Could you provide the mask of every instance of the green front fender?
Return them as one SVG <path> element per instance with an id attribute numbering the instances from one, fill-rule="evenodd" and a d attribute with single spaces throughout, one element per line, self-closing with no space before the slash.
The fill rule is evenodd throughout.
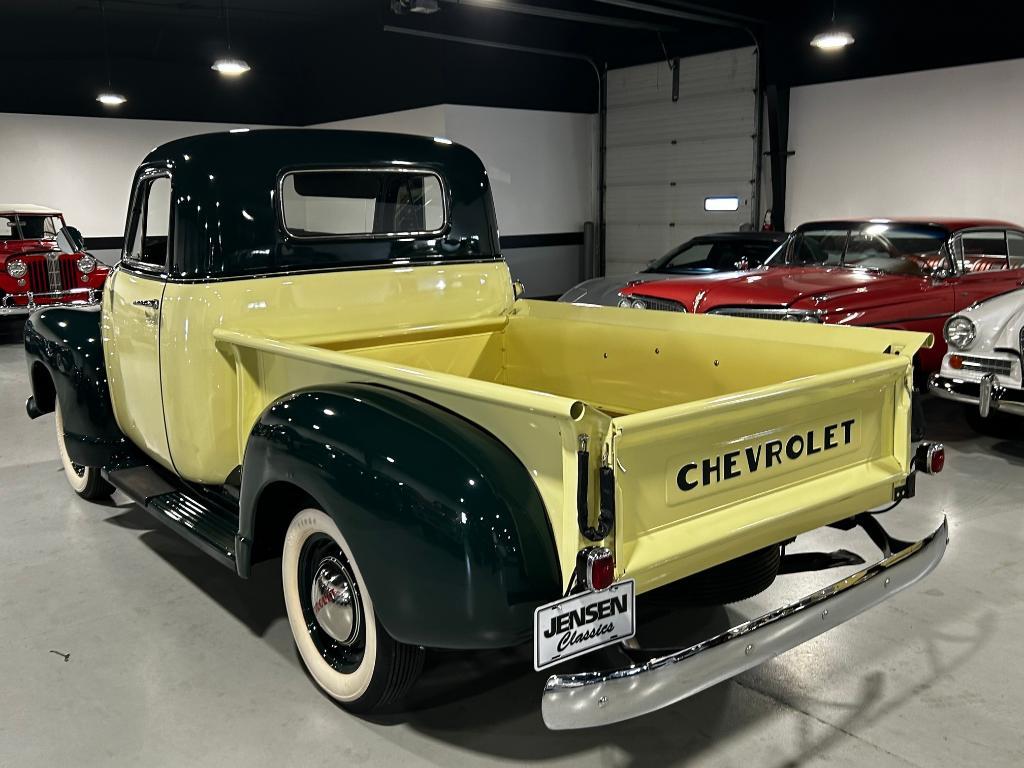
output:
<path id="1" fill-rule="evenodd" d="M 533 611 L 538 605 L 560 597 L 561 578 L 551 529 L 542 500 L 526 468 L 504 444 L 472 423 L 429 402 L 404 393 L 372 385 L 348 385 L 324 391 L 303 391 L 284 397 L 266 410 L 250 436 L 243 463 L 240 505 L 240 535 L 259 550 L 261 542 L 253 539 L 262 531 L 280 530 L 282 521 L 267 521 L 276 510 L 259 502 L 266 489 L 286 483 L 308 493 L 340 526 L 367 582 L 378 617 L 389 633 L 402 642 L 440 648 L 483 648 L 515 645 L 531 638 Z"/>

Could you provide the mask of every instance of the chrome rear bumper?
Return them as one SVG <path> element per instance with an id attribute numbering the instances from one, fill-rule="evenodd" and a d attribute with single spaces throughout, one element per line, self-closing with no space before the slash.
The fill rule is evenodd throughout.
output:
<path id="1" fill-rule="evenodd" d="M 98 305 L 100 290 L 93 288 L 77 288 L 62 291 L 46 292 L 29 292 L 18 294 L 6 294 L 0 297 L 0 316 L 27 315 L 38 309 L 65 307 L 84 307 Z M 56 299 L 58 300 L 39 304 L 35 302 L 37 298 Z M 26 304 L 16 304 L 14 300 L 24 300 Z"/>
<path id="2" fill-rule="evenodd" d="M 641 664 L 614 671 L 551 676 L 546 683 L 542 701 L 543 719 L 549 728 L 558 730 L 606 725 L 646 714 L 688 697 L 766 661 L 833 628 L 917 582 L 935 568 L 943 556 L 949 539 L 946 519 L 937 530 L 925 538 L 844 579 L 791 604 L 744 623 L 690 647 Z"/>
<path id="3" fill-rule="evenodd" d="M 978 406 L 979 412 L 983 417 L 988 416 L 991 410 L 1020 415 L 1024 415 L 1024 390 L 1002 387 L 993 374 L 987 374 L 978 382 L 945 377 L 934 373 L 929 380 L 929 390 L 935 396 L 954 401 Z"/>

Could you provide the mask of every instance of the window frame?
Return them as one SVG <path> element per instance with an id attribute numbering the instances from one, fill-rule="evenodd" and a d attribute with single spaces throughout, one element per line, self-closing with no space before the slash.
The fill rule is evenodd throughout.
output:
<path id="1" fill-rule="evenodd" d="M 390 165 L 368 166 L 330 166 L 308 166 L 284 168 L 279 172 L 275 188 L 276 198 L 274 202 L 277 213 L 277 221 L 281 231 L 286 239 L 298 242 L 371 241 L 401 238 L 434 238 L 444 236 L 450 229 L 450 212 L 448 188 L 443 177 L 437 170 L 418 166 L 402 166 L 398 167 Z M 300 235 L 289 230 L 286 223 L 283 198 L 283 187 L 285 179 L 289 176 L 306 173 L 326 173 L 400 173 L 432 176 L 437 179 L 441 192 L 442 222 L 439 228 L 431 230 L 398 232 L 313 235 Z"/>
<path id="2" fill-rule="evenodd" d="M 1010 266 L 1008 233 L 1012 231 L 1019 232 L 1008 228 L 990 227 L 972 227 L 959 230 L 953 235 L 954 245 L 951 249 L 956 275 L 963 277 L 970 275 L 1009 271 L 1014 268 Z M 965 255 L 963 237 L 980 233 L 1002 233 L 1002 238 L 1004 251 L 1003 255 L 1005 266 L 999 270 L 967 271 L 964 267 Z"/>
<path id="3" fill-rule="evenodd" d="M 173 178 L 169 169 L 162 167 L 145 169 L 139 174 L 131 199 L 122 250 L 121 265 L 152 275 L 165 275 L 169 274 L 174 239 L 174 199 Z M 158 178 L 167 178 L 171 186 L 170 190 L 167 229 L 167 242 L 164 263 L 159 266 L 153 263 L 139 260 L 131 257 L 131 240 L 133 236 L 133 224 L 141 223 L 144 227 L 148 219 L 148 189 Z M 135 219 L 136 206 L 140 203 L 139 194 L 146 189 L 146 210 L 140 210 L 138 220 Z"/>

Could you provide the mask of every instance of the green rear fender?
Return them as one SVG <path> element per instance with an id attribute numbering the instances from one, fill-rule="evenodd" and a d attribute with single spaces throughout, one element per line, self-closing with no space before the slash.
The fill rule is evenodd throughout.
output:
<path id="1" fill-rule="evenodd" d="M 280 530 L 282 521 L 267 521 L 276 509 L 259 503 L 264 490 L 285 483 L 300 488 L 336 520 L 359 563 L 381 622 L 392 636 L 406 643 L 443 648 L 483 648 L 515 645 L 531 638 L 533 608 L 560 596 L 561 577 L 548 518 L 535 484 L 518 458 L 492 435 L 455 414 L 413 396 L 374 385 L 348 385 L 324 391 L 305 391 L 286 396 L 267 408 L 250 436 L 243 463 L 240 505 L 240 535 L 259 550 L 261 542 L 252 538 L 263 531 Z"/>

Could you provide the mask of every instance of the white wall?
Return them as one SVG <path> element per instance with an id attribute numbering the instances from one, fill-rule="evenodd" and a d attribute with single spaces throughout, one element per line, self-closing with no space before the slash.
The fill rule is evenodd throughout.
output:
<path id="1" fill-rule="evenodd" d="M 580 232 L 584 222 L 595 218 L 597 116 L 587 114 L 445 105 L 447 136 L 475 151 L 483 160 L 491 181 L 500 231 L 504 235 Z"/>
<path id="2" fill-rule="evenodd" d="M 0 202 L 33 203 L 61 209 L 68 223 L 79 228 L 86 238 L 121 236 L 123 232 L 132 178 L 137 167 L 147 153 L 161 143 L 183 136 L 237 127 L 231 124 L 138 120 L 0 113 Z"/>
<path id="3" fill-rule="evenodd" d="M 594 198 L 596 123 L 595 115 L 446 105 L 321 124 L 315 127 L 407 132 L 431 136 L 447 136 L 474 149 L 483 159 L 491 178 L 501 231 L 505 235 L 555 233 L 580 231 L 585 220 L 593 220 L 596 204 Z M 88 238 L 121 236 L 133 174 L 141 159 L 155 146 L 178 137 L 236 127 L 228 124 L 33 115 L 0 113 L 0 201 L 34 203 L 58 208 Z"/>
<path id="4" fill-rule="evenodd" d="M 789 143 L 796 154 L 789 158 L 787 192 L 787 227 L 809 220 L 845 216 L 978 216 L 1024 222 L 1024 59 L 795 88 L 791 93 Z"/>
<path id="5" fill-rule="evenodd" d="M 329 122 L 308 126 L 312 128 L 322 128 L 407 133 L 428 136 L 445 136 L 445 118 L 443 104 L 434 106 Z"/>
<path id="6" fill-rule="evenodd" d="M 501 235 L 544 234 L 582 231 L 584 221 L 595 220 L 597 115 L 456 105 L 439 105 L 433 107 L 325 123 L 316 127 L 394 131 L 447 137 L 474 150 L 484 163 L 491 181 Z"/>

